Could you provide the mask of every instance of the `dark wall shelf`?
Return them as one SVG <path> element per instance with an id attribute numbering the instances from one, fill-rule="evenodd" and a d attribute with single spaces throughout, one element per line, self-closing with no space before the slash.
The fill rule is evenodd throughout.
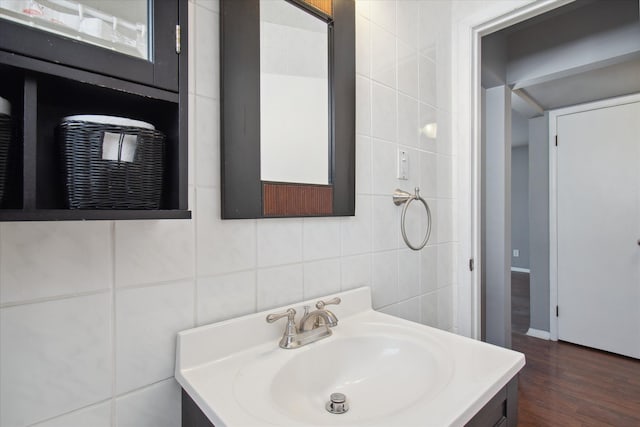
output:
<path id="1" fill-rule="evenodd" d="M 5 195 L 0 208 L 0 221 L 97 220 L 122 219 L 183 219 L 192 217 L 188 207 L 188 156 L 187 33 L 187 0 L 174 0 L 175 13 L 166 15 L 163 21 L 154 24 L 172 28 L 175 35 L 175 26 L 180 24 L 181 42 L 180 54 L 176 53 L 175 39 L 164 38 L 155 41 L 156 49 L 164 49 L 163 57 L 176 56 L 163 67 L 164 80 L 176 79 L 177 85 L 169 85 L 164 89 L 153 83 L 139 83 L 140 79 L 133 74 L 129 80 L 124 69 L 86 70 L 62 63 L 68 52 L 60 52 L 61 61 L 53 61 L 51 52 L 41 57 L 37 53 L 17 52 L 8 44 L 0 39 L 0 95 L 11 103 L 13 125 Z M 151 123 L 165 135 L 165 159 L 163 181 L 163 193 L 159 210 L 83 210 L 67 209 L 64 173 L 61 166 L 60 148 L 56 139 L 55 128 L 65 116 L 82 114 L 119 116 Z M 108 53 L 100 47 L 83 46 L 86 61 L 100 63 Z M 51 37 L 43 31 L 31 29 L 34 40 Z M 16 26 L 0 19 L 0 34 Z M 125 63 L 140 60 L 120 55 Z M 161 0 L 163 10 L 167 10 L 168 1 Z"/>
<path id="2" fill-rule="evenodd" d="M 0 221 L 55 221 L 78 220 L 82 221 L 91 220 L 111 220 L 115 219 L 124 220 L 136 220 L 181 219 L 191 219 L 191 212 L 187 210 L 171 210 L 167 209 L 151 210 L 81 210 L 59 209 L 2 209 L 0 212 Z"/>

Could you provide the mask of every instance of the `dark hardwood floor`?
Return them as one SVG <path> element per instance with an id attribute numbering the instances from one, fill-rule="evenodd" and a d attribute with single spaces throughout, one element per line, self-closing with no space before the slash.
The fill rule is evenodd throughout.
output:
<path id="1" fill-rule="evenodd" d="M 567 343 L 543 340 L 516 333 L 512 337 L 513 349 L 522 352 L 526 355 L 526 365 L 521 372 L 519 380 L 519 426 L 640 426 L 640 361 Z"/>
<path id="2" fill-rule="evenodd" d="M 512 328 L 514 332 L 512 338 L 513 349 L 525 353 L 526 365 L 519 375 L 519 427 L 557 426 L 594 426 L 640 427 L 640 361 L 630 358 L 562 342 L 549 341 L 525 336 L 529 321 L 528 294 L 528 273 L 512 273 Z M 523 288 L 526 282 L 526 296 Z"/>
<path id="3" fill-rule="evenodd" d="M 528 331 L 530 323 L 530 290 L 529 273 L 515 272 L 511 272 L 511 288 L 512 292 L 511 296 L 512 312 L 512 332 L 525 334 Z"/>

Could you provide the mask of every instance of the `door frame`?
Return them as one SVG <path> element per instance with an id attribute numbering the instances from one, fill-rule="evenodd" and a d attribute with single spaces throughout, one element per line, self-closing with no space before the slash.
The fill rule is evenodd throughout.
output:
<path id="1" fill-rule="evenodd" d="M 549 249 L 550 263 L 550 305 L 549 309 L 550 319 L 550 340 L 558 341 L 558 318 L 555 313 L 558 302 L 558 233 L 557 226 L 558 216 L 557 207 L 557 151 L 555 148 L 555 140 L 557 133 L 557 119 L 561 116 L 593 110 L 640 102 L 640 93 L 623 96 L 552 110 L 549 111 L 549 134 L 548 138 L 549 148 L 549 220 L 550 247 Z"/>
<path id="2" fill-rule="evenodd" d="M 456 275 L 459 286 L 454 286 L 454 332 L 477 339 L 481 339 L 482 323 L 482 308 L 481 269 L 482 260 L 481 243 L 482 224 L 481 203 L 482 174 L 481 161 L 481 38 L 492 33 L 573 2 L 575 0 L 510 0 L 512 1 L 479 2 L 473 11 L 460 10 L 462 17 L 452 16 L 452 97 L 451 120 L 451 140 L 455 141 L 453 173 L 457 198 L 459 205 L 456 225 L 459 241 L 456 263 Z M 471 268 L 471 259 L 475 268 Z"/>

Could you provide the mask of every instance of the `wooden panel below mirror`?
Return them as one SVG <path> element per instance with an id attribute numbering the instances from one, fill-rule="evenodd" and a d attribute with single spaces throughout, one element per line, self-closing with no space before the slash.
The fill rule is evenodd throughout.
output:
<path id="1" fill-rule="evenodd" d="M 312 216 L 330 216 L 333 212 L 333 187 L 329 185 L 320 185 L 285 183 L 263 182 L 263 213 L 265 217 Z"/>

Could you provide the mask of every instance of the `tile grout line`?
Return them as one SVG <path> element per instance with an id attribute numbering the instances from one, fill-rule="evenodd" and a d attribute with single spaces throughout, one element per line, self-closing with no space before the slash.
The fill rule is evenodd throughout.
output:
<path id="1" fill-rule="evenodd" d="M 258 305 L 259 281 L 259 277 L 258 258 L 259 254 L 258 229 L 258 219 L 256 219 L 252 221 L 253 223 L 253 228 L 255 245 L 254 248 L 254 259 L 255 263 L 253 267 L 254 279 L 254 305 L 253 312 L 257 314 L 259 303 Z"/>
<path id="2" fill-rule="evenodd" d="M 193 270 L 191 279 L 194 291 L 193 296 L 193 317 L 192 319 L 194 327 L 198 326 L 199 319 L 198 316 L 198 303 L 199 299 L 198 284 L 198 256 L 197 243 L 199 234 L 198 233 L 198 222 L 199 224 L 197 209 L 193 209 L 196 211 L 195 216 L 192 220 L 191 232 L 193 236 L 193 240 L 192 244 L 193 254 L 192 266 Z M 197 206 L 198 195 L 197 192 L 197 186 L 194 186 L 193 193 L 194 197 L 193 206 Z"/>
<path id="3" fill-rule="evenodd" d="M 374 102 L 373 93 L 373 77 L 372 79 L 374 49 L 373 51 L 373 21 L 371 18 L 371 4 L 368 2 L 369 28 L 369 68 L 368 73 L 369 109 L 369 127 L 367 130 L 372 139 L 373 137 L 373 106 Z M 367 232 L 371 237 L 369 248 L 368 248 L 370 255 L 369 271 L 371 295 L 373 299 L 374 288 L 373 284 L 374 280 L 374 257 L 373 253 L 374 239 L 374 200 L 372 197 L 370 201 L 368 214 L 370 219 Z M 370 179 L 370 187 L 373 191 L 373 178 L 374 174 L 373 161 L 374 157 L 373 150 L 373 138 L 371 141 L 371 153 L 369 161 L 369 165 L 371 170 Z"/>
<path id="4" fill-rule="evenodd" d="M 194 1 L 192 4 L 191 11 L 194 16 L 191 21 L 193 27 L 190 50 L 193 57 L 193 70 L 191 74 L 194 80 L 192 84 L 195 94 L 193 102 L 193 111 L 191 111 L 193 135 L 189 135 L 188 141 L 192 146 L 192 155 L 193 164 L 189 164 L 188 167 L 193 169 L 193 189 L 194 199 L 192 202 L 192 207 L 195 212 L 193 219 L 193 271 L 192 276 L 194 290 L 193 315 L 192 319 L 194 327 L 198 325 L 198 274 L 199 270 L 198 253 L 198 226 L 199 222 L 198 215 L 198 194 L 197 153 L 197 133 L 196 113 L 198 102 L 198 90 L 197 88 L 198 76 L 197 72 L 198 68 L 196 62 L 198 60 L 197 55 L 197 21 L 196 17 L 198 4 Z"/>
<path id="5" fill-rule="evenodd" d="M 304 300 L 308 299 L 306 296 L 306 288 L 307 288 L 306 284 L 305 275 L 305 263 L 307 262 L 305 258 L 305 249 L 304 245 L 305 229 L 305 219 L 303 218 L 301 222 L 302 223 L 301 227 L 300 240 L 301 253 L 302 275 L 302 293 Z"/>
<path id="6" fill-rule="evenodd" d="M 396 1 L 394 5 L 395 7 L 395 34 L 393 35 L 395 44 L 395 56 L 394 60 L 395 76 L 395 82 L 396 120 L 395 138 L 396 140 L 394 146 L 396 154 L 401 146 L 400 135 L 400 98 L 401 92 L 399 88 L 399 54 L 398 19 L 398 2 Z M 400 297 L 400 263 L 401 251 L 399 248 L 400 244 L 400 233 L 396 233 L 396 240 L 395 256 L 396 268 L 395 293 L 395 307 L 399 309 Z M 396 209 L 395 216 L 394 225 L 400 227 L 400 216 Z M 395 163 L 391 170 L 395 170 L 397 166 L 397 160 L 394 155 Z M 398 178 L 397 170 L 394 177 Z"/>
<path id="7" fill-rule="evenodd" d="M 100 289 L 82 292 L 77 292 L 66 294 L 49 296 L 47 297 L 34 298 L 26 300 L 15 301 L 11 301 L 1 304 L 0 305 L 0 309 L 24 306 L 30 305 L 64 300 L 79 297 L 83 297 L 109 293 L 111 292 L 111 286 L 110 284 L 108 288 Z"/>
<path id="8" fill-rule="evenodd" d="M 109 397 L 108 398 L 98 401 L 94 403 L 62 413 L 48 418 L 42 419 L 33 423 L 28 424 L 28 427 L 37 427 L 63 417 L 74 414 L 89 408 L 101 405 L 102 404 L 110 403 L 113 398 Z"/>
<path id="9" fill-rule="evenodd" d="M 1 242 L 3 241 L 2 239 L 2 235 L 4 227 L 5 227 L 3 223 L 1 226 L 0 224 L 0 310 L 3 308 L 1 303 L 2 299 L 1 297 L 2 293 L 3 285 L 3 278 L 2 271 L 5 270 L 1 268 L 2 264 L 2 259 L 3 255 L 2 250 L 2 246 Z"/>
<path id="10" fill-rule="evenodd" d="M 117 423 L 116 416 L 117 418 L 116 401 L 116 380 L 117 376 L 116 371 L 117 367 L 116 364 L 117 350 L 116 346 L 117 334 L 116 322 L 117 318 L 116 303 L 116 222 L 111 220 L 111 237 L 110 241 L 111 245 L 111 305 L 111 337 L 112 341 L 111 346 L 111 367 L 112 371 L 111 392 L 111 425 L 115 427 Z"/>

